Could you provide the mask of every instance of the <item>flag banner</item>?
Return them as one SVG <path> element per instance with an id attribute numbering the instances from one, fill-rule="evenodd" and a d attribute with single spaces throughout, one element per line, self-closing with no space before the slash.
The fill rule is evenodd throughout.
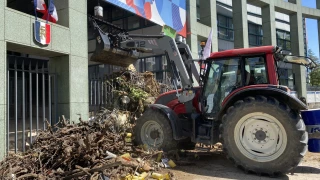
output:
<path id="1" fill-rule="evenodd" d="M 39 43 L 43 45 L 47 45 L 50 44 L 51 40 L 51 25 L 46 23 L 42 22 L 36 20 L 34 24 L 34 32 L 35 40 Z"/>
<path id="2" fill-rule="evenodd" d="M 48 12 L 46 12 L 42 18 L 45 20 L 49 21 L 50 22 L 56 23 L 58 20 L 58 16 L 56 8 L 54 4 L 54 0 L 49 0 L 49 4 L 50 2 Z"/>
<path id="3" fill-rule="evenodd" d="M 205 46 L 203 52 L 202 60 L 204 60 L 208 58 L 209 57 L 210 57 L 211 52 L 212 38 L 212 28 L 209 34 L 209 37 L 208 38 Z"/>
<path id="4" fill-rule="evenodd" d="M 176 31 L 172 28 L 166 25 L 164 25 L 162 29 L 162 31 L 164 34 L 165 35 L 172 37 L 174 40 L 176 36 Z"/>
<path id="5" fill-rule="evenodd" d="M 34 0 L 34 5 L 36 9 L 36 11 L 37 11 L 44 14 L 47 12 L 47 7 L 44 0 Z"/>
<path id="6" fill-rule="evenodd" d="M 127 10 L 149 20 L 157 24 L 162 26 L 166 25 L 172 28 L 179 34 L 185 38 L 187 33 L 186 20 L 186 0 L 130 0 L 104 0 L 115 5 L 119 7 Z"/>
<path id="7" fill-rule="evenodd" d="M 37 20 L 37 12 L 39 12 L 43 14 L 42 19 L 43 19 L 50 22 L 56 23 L 58 20 L 58 16 L 56 8 L 54 4 L 54 0 L 49 0 L 49 8 L 47 8 L 47 5 L 46 5 L 44 0 L 34 0 L 34 4 L 36 20 Z"/>

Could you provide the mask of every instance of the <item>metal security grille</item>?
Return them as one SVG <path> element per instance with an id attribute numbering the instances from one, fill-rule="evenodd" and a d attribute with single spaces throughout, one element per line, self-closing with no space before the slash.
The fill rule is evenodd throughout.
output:
<path id="1" fill-rule="evenodd" d="M 21 151 L 25 151 L 30 148 L 32 143 L 39 132 L 39 130 L 43 130 L 47 128 L 47 123 L 52 124 L 56 122 L 58 117 L 57 114 L 57 84 L 55 74 L 50 74 L 48 71 L 48 61 L 8 55 L 7 58 L 7 102 L 7 152 L 11 151 L 16 152 Z"/>

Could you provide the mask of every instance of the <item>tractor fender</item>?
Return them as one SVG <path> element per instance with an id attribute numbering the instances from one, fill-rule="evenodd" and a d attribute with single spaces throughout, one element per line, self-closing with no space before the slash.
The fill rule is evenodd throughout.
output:
<path id="1" fill-rule="evenodd" d="M 237 101 L 243 99 L 243 97 L 260 95 L 273 97 L 274 98 L 281 102 L 287 102 L 287 105 L 292 109 L 298 111 L 307 109 L 307 105 L 305 104 L 297 98 L 291 95 L 287 92 L 281 89 L 273 87 L 255 87 L 251 88 L 248 88 L 237 90 L 231 93 L 226 97 L 226 101 L 224 102 L 223 102 L 219 117 L 222 117 L 229 107 Z"/>
<path id="2" fill-rule="evenodd" d="M 183 136 L 182 133 L 182 126 L 180 124 L 179 119 L 177 115 L 173 110 L 166 106 L 161 104 L 151 104 L 150 106 L 149 104 L 149 109 L 158 111 L 163 114 L 163 115 L 167 117 L 168 121 L 170 121 L 171 126 L 173 131 L 173 137 L 175 140 L 179 140 L 187 138 Z"/>

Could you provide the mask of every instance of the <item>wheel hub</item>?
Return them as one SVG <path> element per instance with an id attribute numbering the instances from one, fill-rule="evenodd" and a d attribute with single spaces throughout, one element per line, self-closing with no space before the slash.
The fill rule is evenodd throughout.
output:
<path id="1" fill-rule="evenodd" d="M 163 143 L 164 138 L 164 134 L 162 128 L 158 122 L 151 120 L 146 122 L 142 125 L 140 134 L 142 142 L 149 147 L 153 147 L 160 148 Z"/>
<path id="2" fill-rule="evenodd" d="M 152 139 L 156 139 L 160 137 L 160 135 L 159 130 L 158 132 L 155 128 L 154 130 L 150 132 L 150 136 Z"/>
<path id="3" fill-rule="evenodd" d="M 234 137 L 236 141 L 236 145 L 243 155 L 255 161 L 264 162 L 271 161 L 276 158 L 280 156 L 283 152 L 286 146 L 287 142 L 287 136 L 285 131 L 281 123 L 276 119 L 274 117 L 264 113 L 252 113 L 245 116 L 239 120 L 235 128 L 234 133 Z"/>

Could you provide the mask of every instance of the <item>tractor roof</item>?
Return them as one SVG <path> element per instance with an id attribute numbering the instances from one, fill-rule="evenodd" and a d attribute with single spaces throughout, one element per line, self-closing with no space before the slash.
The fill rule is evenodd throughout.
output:
<path id="1" fill-rule="evenodd" d="M 274 53 L 275 51 L 275 46 L 259 46 L 261 47 L 244 48 L 234 49 L 217 52 L 211 53 L 209 59 L 213 59 L 217 58 L 228 57 L 241 56 L 245 55 L 260 54 L 264 53 L 265 54 Z"/>

